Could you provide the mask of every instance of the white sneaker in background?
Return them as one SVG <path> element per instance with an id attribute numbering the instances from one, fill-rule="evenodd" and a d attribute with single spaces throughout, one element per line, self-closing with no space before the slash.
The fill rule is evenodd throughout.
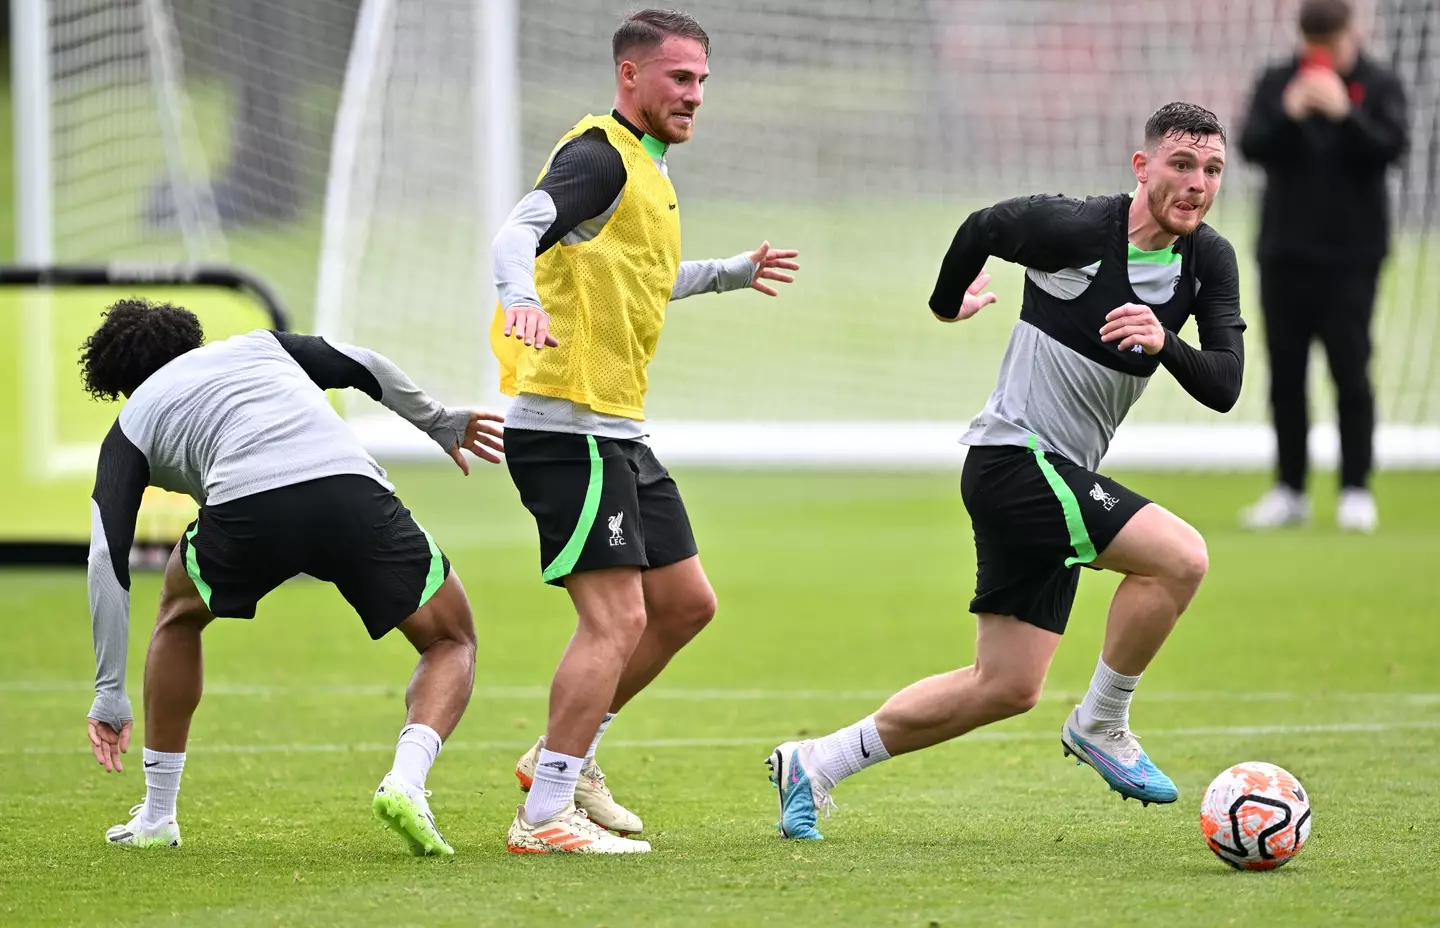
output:
<path id="1" fill-rule="evenodd" d="M 1368 534 L 1374 532 L 1378 526 L 1378 512 L 1373 496 L 1368 490 L 1357 488 L 1345 488 L 1340 494 L 1337 512 L 1337 523 L 1341 530 Z"/>
<path id="2" fill-rule="evenodd" d="M 1242 511 L 1240 520 L 1243 528 L 1254 530 L 1264 530 L 1305 524 L 1310 519 L 1310 507 L 1306 496 L 1284 485 L 1272 488 L 1256 504 Z"/>

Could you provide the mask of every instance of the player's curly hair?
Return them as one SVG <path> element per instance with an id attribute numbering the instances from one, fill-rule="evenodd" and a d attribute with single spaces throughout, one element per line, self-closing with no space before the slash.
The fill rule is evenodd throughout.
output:
<path id="1" fill-rule="evenodd" d="M 1196 104 L 1184 102 L 1171 102 L 1155 111 L 1146 122 L 1144 135 L 1147 148 L 1171 134 L 1191 136 L 1198 139 L 1209 136 L 1217 136 L 1222 143 L 1226 142 L 1225 130 L 1218 118 L 1213 112 Z"/>
<path id="2" fill-rule="evenodd" d="M 169 303 L 157 303 L 138 298 L 118 300 L 104 312 L 102 324 L 81 346 L 82 379 L 85 390 L 98 400 L 114 400 L 122 394 L 129 395 L 154 373 L 175 358 L 203 344 L 204 336 L 200 321 L 194 313 Z"/>
<path id="3" fill-rule="evenodd" d="M 618 67 L 626 54 L 636 48 L 654 48 L 662 44 L 667 36 L 676 36 L 694 39 L 700 43 L 707 57 L 711 49 L 708 35 L 695 19 L 686 13 L 675 10 L 647 9 L 632 13 L 624 19 L 612 37 L 612 51 L 614 62 Z"/>

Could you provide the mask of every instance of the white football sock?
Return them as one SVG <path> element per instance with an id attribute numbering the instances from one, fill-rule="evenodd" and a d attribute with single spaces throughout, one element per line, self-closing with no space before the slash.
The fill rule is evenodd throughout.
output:
<path id="1" fill-rule="evenodd" d="M 1090 732 L 1120 728 L 1128 728 L 1128 711 L 1133 693 L 1140 679 L 1140 675 L 1128 676 L 1120 674 L 1108 667 L 1102 657 L 1098 663 L 1088 691 L 1079 708 L 1079 723 Z"/>
<path id="2" fill-rule="evenodd" d="M 599 727 L 589 747 L 585 756 L 585 761 L 593 761 L 599 742 L 606 731 L 609 725 L 616 716 L 616 713 L 611 713 L 607 712 L 600 723 Z"/>
<path id="3" fill-rule="evenodd" d="M 540 754 L 532 784 L 525 803 L 524 812 L 526 820 L 532 824 L 537 824 L 551 819 L 573 802 L 578 778 L 584 759 L 542 749 Z"/>
<path id="4" fill-rule="evenodd" d="M 143 752 L 143 763 L 147 790 L 144 804 L 140 814 L 141 827 L 152 828 L 175 816 L 178 793 L 186 756 L 185 752 L 175 753 L 164 753 L 145 748 Z"/>
<path id="5" fill-rule="evenodd" d="M 442 747 L 442 739 L 431 727 L 421 724 L 408 724 L 401 731 L 391 772 L 406 783 L 424 790 L 427 775 Z"/>
<path id="6" fill-rule="evenodd" d="M 890 757 L 878 734 L 873 714 L 854 724 L 814 741 L 812 748 L 812 766 L 808 773 L 822 778 L 822 785 L 832 787 L 843 779 Z"/>

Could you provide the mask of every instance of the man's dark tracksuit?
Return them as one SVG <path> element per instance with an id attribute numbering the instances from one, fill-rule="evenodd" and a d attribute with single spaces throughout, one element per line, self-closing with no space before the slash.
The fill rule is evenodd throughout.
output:
<path id="1" fill-rule="evenodd" d="M 1309 422 L 1306 391 L 1307 362 L 1311 343 L 1317 336 L 1324 347 L 1337 391 L 1343 487 L 1365 487 L 1371 470 L 1375 411 L 1368 367 L 1371 353 L 1370 327 L 1380 268 L 1388 248 L 1389 212 L 1384 173 L 1406 150 L 1408 134 L 1404 91 L 1395 75 L 1362 54 L 1350 73 L 1341 75 L 1350 94 L 1351 112 L 1339 122 L 1314 113 L 1297 123 L 1284 112 L 1281 95 L 1301 64 L 1298 57 L 1268 69 L 1258 81 L 1240 139 L 1241 154 L 1267 171 L 1257 250 L 1271 379 L 1270 400 L 1277 441 L 1279 482 L 1300 492 L 1305 488 Z"/>

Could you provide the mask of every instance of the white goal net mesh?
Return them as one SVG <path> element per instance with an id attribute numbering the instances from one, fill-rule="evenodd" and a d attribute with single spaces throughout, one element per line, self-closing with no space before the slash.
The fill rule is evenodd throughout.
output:
<path id="1" fill-rule="evenodd" d="M 1225 418 L 1203 410 L 1161 372 L 1118 435 L 1115 453 L 1157 463 L 1194 461 L 1197 450 L 1252 464 L 1265 460 L 1266 379 L 1253 250 L 1258 180 L 1234 145 L 1250 87 L 1263 65 L 1294 50 L 1297 0 L 1179 4 L 1147 0 L 825 0 L 697 0 L 688 7 L 712 36 L 711 77 L 693 142 L 671 150 L 671 175 L 681 198 L 685 257 L 727 256 L 769 241 L 802 250 L 800 279 L 773 301 L 754 293 L 699 297 L 672 305 L 652 373 L 648 408 L 657 441 L 681 456 L 726 458 L 753 454 L 752 438 L 780 458 L 943 460 L 992 387 L 1004 343 L 1018 311 L 1021 271 L 992 261 L 1000 303 L 961 327 L 936 326 L 924 308 L 941 255 L 969 210 L 1004 197 L 1045 190 L 1080 195 L 1129 189 L 1129 160 L 1147 114 L 1169 100 L 1186 99 L 1214 109 L 1232 133 L 1231 168 L 1211 219 L 1240 252 L 1249 331 L 1246 385 L 1239 407 Z M 530 185 L 557 138 L 583 114 L 608 110 L 613 95 L 609 35 L 631 5 L 601 0 L 110 0 L 55 0 L 52 16 L 56 172 L 57 254 L 90 256 L 226 249 L 231 260 L 273 281 L 301 324 L 385 351 L 449 402 L 493 395 L 486 330 L 494 304 L 487 259 L 497 189 L 515 197 Z M 1359 6 L 1369 51 L 1398 72 L 1410 95 L 1413 149 L 1393 178 L 1395 233 L 1378 312 L 1375 370 L 1383 463 L 1440 457 L 1440 0 L 1372 0 Z M 89 5 L 133 11 L 104 20 L 105 49 L 72 39 L 66 11 Z M 1323 364 L 1312 365 L 1316 420 L 1333 421 Z M 514 67 L 493 50 L 509 45 Z"/>

